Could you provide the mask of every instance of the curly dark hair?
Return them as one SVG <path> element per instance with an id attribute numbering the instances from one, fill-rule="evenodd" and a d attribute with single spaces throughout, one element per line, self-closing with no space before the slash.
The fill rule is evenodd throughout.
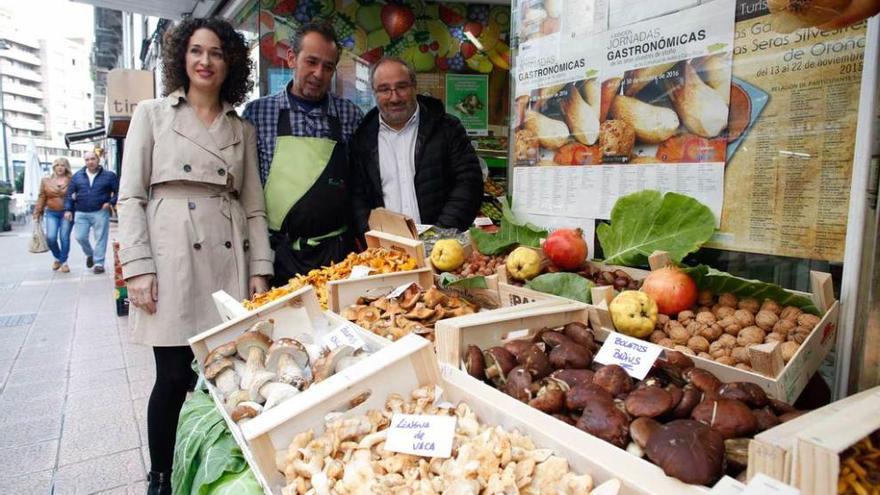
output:
<path id="1" fill-rule="evenodd" d="M 162 54 L 162 80 L 165 96 L 182 87 L 187 91 L 189 87 L 189 79 L 186 72 L 185 58 L 189 39 L 196 30 L 203 28 L 213 31 L 219 37 L 228 71 L 220 91 L 220 99 L 233 105 L 238 105 L 244 102 L 253 85 L 251 78 L 253 63 L 249 57 L 247 45 L 243 36 L 234 29 L 230 23 L 222 19 L 213 18 L 190 18 L 183 20 L 165 33 Z"/>

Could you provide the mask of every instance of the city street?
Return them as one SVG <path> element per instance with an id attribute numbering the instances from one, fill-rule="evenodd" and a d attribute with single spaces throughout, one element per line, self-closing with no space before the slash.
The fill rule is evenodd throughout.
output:
<path id="1" fill-rule="evenodd" d="M 52 254 L 31 254 L 27 251 L 31 225 L 14 225 L 11 232 L 0 232 L 0 421 L 0 492 L 10 494 L 141 494 L 145 492 L 146 469 L 149 465 L 146 448 L 146 405 L 154 374 L 152 355 L 149 348 L 129 343 L 126 335 L 128 319 L 116 317 L 113 297 L 112 254 L 108 246 L 108 272 L 97 276 L 85 267 L 85 259 L 78 245 L 71 238 L 70 274 L 51 271 Z M 116 236 L 111 228 L 110 240 Z"/>

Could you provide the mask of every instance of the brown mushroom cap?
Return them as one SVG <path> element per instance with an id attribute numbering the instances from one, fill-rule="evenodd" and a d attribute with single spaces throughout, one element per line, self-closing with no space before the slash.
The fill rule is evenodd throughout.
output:
<path id="1" fill-rule="evenodd" d="M 593 379 L 593 383 L 604 388 L 615 397 L 624 395 L 630 392 L 633 388 L 633 382 L 631 378 L 621 366 L 617 365 L 607 365 L 595 372 Z"/>
<path id="2" fill-rule="evenodd" d="M 593 360 L 593 353 L 587 348 L 573 342 L 564 342 L 552 349 L 549 356 L 550 364 L 556 369 L 585 369 L 589 367 Z"/>
<path id="3" fill-rule="evenodd" d="M 247 331 L 250 332 L 258 332 L 264 335 L 271 340 L 272 336 L 273 336 L 275 320 L 272 318 L 266 318 L 268 319 L 258 321 L 251 326 Z"/>
<path id="4" fill-rule="evenodd" d="M 599 401 L 613 402 L 613 397 L 606 389 L 594 384 L 585 384 L 571 388 L 566 395 L 566 408 L 573 411 L 582 411 L 588 402 Z"/>
<path id="5" fill-rule="evenodd" d="M 663 388 L 652 386 L 637 388 L 627 396 L 625 400 L 626 411 L 631 415 L 637 417 L 648 417 L 652 418 L 664 415 L 672 409 L 673 405 L 673 398 L 672 394 Z"/>
<path id="6" fill-rule="evenodd" d="M 550 377 L 563 381 L 571 388 L 581 385 L 590 384 L 592 383 L 594 372 L 588 369 L 561 369 L 551 373 Z"/>
<path id="7" fill-rule="evenodd" d="M 762 388 L 756 384 L 748 382 L 732 382 L 723 384 L 718 390 L 718 395 L 720 398 L 740 400 L 751 408 L 760 408 L 765 407 L 768 403 L 768 397 Z"/>
<path id="8" fill-rule="evenodd" d="M 704 393 L 707 398 L 714 399 L 718 397 L 718 390 L 722 383 L 715 375 L 708 371 L 698 368 L 691 368 L 685 372 L 683 376 L 686 380 Z"/>
<path id="9" fill-rule="evenodd" d="M 631 439 L 642 449 L 646 447 L 651 435 L 657 431 L 662 427 L 661 423 L 651 418 L 643 417 L 639 417 L 632 421 L 630 425 L 629 431 Z"/>
<path id="10" fill-rule="evenodd" d="M 301 369 L 306 368 L 309 364 L 309 356 L 305 346 L 298 341 L 290 338 L 280 338 L 273 343 L 269 349 L 266 363 L 266 367 L 270 369 L 277 369 L 279 359 L 283 355 L 290 355 Z"/>
<path id="11" fill-rule="evenodd" d="M 662 469 L 665 473 L 686 483 L 708 485 L 718 480 L 724 472 L 724 440 L 718 432 L 696 421 L 690 420 L 675 420 L 662 427 L 650 436 L 646 448 L 647 457 Z"/>
<path id="12" fill-rule="evenodd" d="M 778 415 L 783 415 L 787 413 L 793 413 L 798 412 L 798 409 L 791 405 L 787 403 L 774 398 L 769 398 L 769 404 L 773 411 Z"/>
<path id="13" fill-rule="evenodd" d="M 772 412 L 767 408 L 753 410 L 752 412 L 756 420 L 756 432 L 761 432 L 769 429 L 781 424 L 780 419 Z"/>
<path id="14" fill-rule="evenodd" d="M 574 341 L 562 333 L 557 331 L 551 330 L 546 330 L 540 333 L 540 340 L 544 343 L 550 348 L 554 348 L 563 343 L 573 342 Z"/>
<path id="15" fill-rule="evenodd" d="M 517 366 L 511 370 L 506 379 L 504 391 L 509 395 L 522 402 L 528 402 L 531 398 L 530 388 L 532 385 L 532 376 L 524 366 Z"/>
<path id="16" fill-rule="evenodd" d="M 504 343 L 503 348 L 509 352 L 518 360 L 520 359 L 520 355 L 535 344 L 530 339 L 516 339 Z"/>
<path id="17" fill-rule="evenodd" d="M 251 402 L 243 402 L 236 406 L 231 415 L 232 420 L 237 423 L 242 420 L 252 418 L 258 415 L 262 408 L 259 404 Z"/>
<path id="18" fill-rule="evenodd" d="M 732 399 L 720 399 L 716 400 L 708 399 L 697 405 L 692 412 L 692 418 L 716 430 L 726 439 L 750 436 L 757 428 L 757 420 L 747 405 L 740 401 Z"/>
<path id="19" fill-rule="evenodd" d="M 203 363 L 206 369 L 213 362 L 234 356 L 236 353 L 236 341 L 231 341 L 219 346 L 210 352 Z"/>
<path id="20" fill-rule="evenodd" d="M 511 353 L 502 347 L 498 346 L 485 350 L 483 353 L 486 367 L 485 368 L 486 378 L 498 385 L 503 385 L 507 376 L 516 364 L 516 359 Z"/>
<path id="21" fill-rule="evenodd" d="M 542 347 L 536 344 L 532 344 L 517 356 L 517 362 L 528 370 L 536 380 L 543 378 L 551 373 L 553 369 L 550 364 L 550 361 Z"/>
<path id="22" fill-rule="evenodd" d="M 594 334 L 587 325 L 579 322 L 572 322 L 567 324 L 563 328 L 563 334 L 576 343 L 585 347 L 593 352 L 599 349 L 595 342 L 595 338 Z"/>
<path id="23" fill-rule="evenodd" d="M 577 422 L 576 427 L 621 448 L 626 448 L 628 443 L 629 427 L 630 421 L 626 414 L 615 405 L 614 401 L 602 400 L 592 400 L 585 404 L 581 417 Z"/>
<path id="24" fill-rule="evenodd" d="M 214 361 L 205 368 L 205 378 L 212 381 L 222 372 L 227 369 L 233 369 L 234 365 L 233 361 L 228 358 L 222 358 L 222 359 Z"/>
<path id="25" fill-rule="evenodd" d="M 469 375 L 481 381 L 485 379 L 485 360 L 482 352 L 479 347 L 473 345 L 469 345 L 465 354 L 465 367 Z"/>
<path id="26" fill-rule="evenodd" d="M 680 419 L 689 418 L 694 408 L 699 404 L 703 397 L 703 393 L 698 389 L 689 383 L 682 390 L 682 397 L 678 404 L 674 408 L 671 415 L 675 418 Z"/>
<path id="27" fill-rule="evenodd" d="M 264 353 L 267 352 L 272 342 L 270 338 L 263 333 L 258 331 L 246 331 L 239 336 L 236 340 L 236 347 L 238 354 L 241 358 L 246 360 L 248 358 L 249 350 L 254 347 L 260 348 Z"/>
<path id="28" fill-rule="evenodd" d="M 546 413 L 560 413 L 565 407 L 566 393 L 569 389 L 568 385 L 563 382 L 550 378 L 546 378 L 540 382 L 540 386 L 534 398 L 529 401 L 529 405 Z"/>

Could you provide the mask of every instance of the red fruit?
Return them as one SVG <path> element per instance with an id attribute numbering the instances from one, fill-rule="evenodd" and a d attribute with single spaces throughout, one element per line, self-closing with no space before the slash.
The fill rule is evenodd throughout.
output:
<path id="1" fill-rule="evenodd" d="M 413 12 L 407 7 L 396 4 L 386 4 L 381 10 L 380 17 L 384 28 L 391 38 L 397 38 L 403 35 L 413 26 L 415 18 Z"/>
<path id="2" fill-rule="evenodd" d="M 478 22 L 471 21 L 465 24 L 464 31 L 469 32 L 475 37 L 479 37 L 482 32 L 483 26 Z"/>
<path id="3" fill-rule="evenodd" d="M 282 0 L 274 7 L 273 12 L 278 15 L 285 16 L 292 15 L 296 9 L 297 5 L 297 0 Z"/>
<path id="4" fill-rule="evenodd" d="M 419 44 L 419 49 L 422 53 L 426 53 L 429 51 L 429 47 L 427 45 L 423 44 L 422 44 L 420 46 Z"/>
<path id="5" fill-rule="evenodd" d="M 468 41 L 466 41 L 461 43 L 460 48 L 460 53 L 464 59 L 468 59 L 472 57 L 477 53 L 477 49 L 474 44 Z"/>
<path id="6" fill-rule="evenodd" d="M 552 263 L 561 269 L 566 270 L 573 270 L 579 268 L 584 262 L 587 256 L 588 250 L 587 245 L 583 237 L 583 232 L 579 229 L 558 229 L 549 235 L 543 245 L 543 250 Z"/>
<path id="7" fill-rule="evenodd" d="M 465 21 L 464 17 L 454 10 L 439 4 L 439 10 L 440 18 L 443 22 L 449 26 L 457 26 L 461 25 Z"/>
<path id="8" fill-rule="evenodd" d="M 368 63 L 372 64 L 382 58 L 384 51 L 383 47 L 380 46 L 359 55 L 359 57 Z"/>
<path id="9" fill-rule="evenodd" d="M 429 46 L 430 50 L 435 51 L 437 51 L 439 48 L 439 42 L 435 40 Z"/>
<path id="10" fill-rule="evenodd" d="M 641 290 L 647 294 L 657 303 L 659 312 L 666 315 L 675 315 L 681 312 L 692 308 L 698 300 L 698 288 L 693 279 L 675 267 L 668 266 L 658 270 L 654 270 L 644 279 Z"/>
<path id="11" fill-rule="evenodd" d="M 443 70 L 443 71 L 448 70 L 449 67 L 448 63 L 448 59 L 445 57 L 437 57 L 435 61 L 435 64 L 438 69 Z"/>

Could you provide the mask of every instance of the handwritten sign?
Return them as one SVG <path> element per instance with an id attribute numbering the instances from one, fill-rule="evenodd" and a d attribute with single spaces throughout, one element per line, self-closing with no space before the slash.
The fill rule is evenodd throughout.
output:
<path id="1" fill-rule="evenodd" d="M 723 476 L 713 487 L 710 492 L 711 495 L 741 495 L 745 489 L 746 485 L 729 476 Z"/>
<path id="2" fill-rule="evenodd" d="M 430 224 L 416 224 L 416 228 L 418 235 L 421 235 L 434 227 L 434 225 Z"/>
<path id="3" fill-rule="evenodd" d="M 605 365 L 615 364 L 624 368 L 631 377 L 640 380 L 645 377 L 662 351 L 661 347 L 654 344 L 611 331 L 594 359 L 594 360 Z"/>
<path id="4" fill-rule="evenodd" d="M 490 218 L 486 217 L 476 217 L 474 220 L 473 225 L 477 226 L 478 227 L 489 226 L 494 225 L 493 221 Z"/>
<path id="5" fill-rule="evenodd" d="M 350 280 L 359 279 L 367 277 L 373 270 L 371 267 L 360 265 L 356 265 L 352 267 L 350 274 L 348 278 Z"/>
<path id="6" fill-rule="evenodd" d="M 357 349 L 366 347 L 366 343 L 357 333 L 356 327 L 350 324 L 347 324 L 340 327 L 326 335 L 323 340 L 323 345 L 331 350 L 335 349 L 342 346 L 348 346 Z"/>
<path id="7" fill-rule="evenodd" d="M 750 481 L 741 495 L 800 495 L 801 492 L 797 489 L 780 481 L 770 477 L 763 473 L 758 473 Z"/>
<path id="8" fill-rule="evenodd" d="M 454 437 L 457 417 L 451 416 L 424 415 L 393 414 L 384 448 L 388 451 L 421 456 L 446 458 L 450 456 Z"/>
<path id="9" fill-rule="evenodd" d="M 410 286 L 414 285 L 419 286 L 414 282 L 408 282 L 399 286 L 389 293 L 386 297 L 390 299 L 394 299 L 401 296 Z"/>

